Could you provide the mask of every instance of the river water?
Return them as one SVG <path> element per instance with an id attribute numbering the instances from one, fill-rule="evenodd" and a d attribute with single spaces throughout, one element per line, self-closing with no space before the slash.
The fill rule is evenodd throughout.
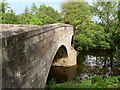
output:
<path id="1" fill-rule="evenodd" d="M 57 83 L 70 82 L 75 80 L 77 78 L 75 77 L 80 77 L 82 79 L 83 77 L 96 75 L 103 75 L 103 77 L 107 77 L 116 76 L 120 75 L 120 67 L 116 67 L 114 64 L 113 60 L 114 60 L 112 53 L 112 51 L 110 50 L 91 50 L 87 51 L 80 51 L 78 56 L 77 59 L 77 65 L 70 67 L 54 67 L 52 66 L 49 73 L 48 80 L 47 80 L 48 82 L 51 78 L 55 78 Z"/>

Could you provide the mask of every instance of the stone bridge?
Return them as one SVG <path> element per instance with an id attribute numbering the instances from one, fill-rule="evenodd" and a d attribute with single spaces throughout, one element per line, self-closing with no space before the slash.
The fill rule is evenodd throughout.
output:
<path id="1" fill-rule="evenodd" d="M 2 57 L 0 58 L 2 62 L 2 79 L 0 79 L 1 82 L 2 80 L 2 87 L 5 88 L 44 88 L 51 65 L 56 66 L 63 66 L 68 67 L 74 65 L 76 65 L 76 53 L 73 47 L 72 46 L 73 40 L 72 42 L 73 34 L 73 28 L 72 26 L 67 24 L 62 24 L 58 23 L 56 24 L 52 24 L 40 26 L 38 25 L 19 25 L 5 24 L 1 24 L 0 27 L 1 25 L 3 31 L 0 32 L 0 40 L 2 40 L 2 47 L 0 48 L 0 52 L 2 52 Z"/>

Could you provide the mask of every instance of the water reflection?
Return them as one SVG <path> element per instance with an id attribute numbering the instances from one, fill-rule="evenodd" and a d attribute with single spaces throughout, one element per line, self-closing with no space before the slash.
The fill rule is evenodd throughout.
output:
<path id="1" fill-rule="evenodd" d="M 49 71 L 49 76 L 47 81 L 49 81 L 53 76 L 55 78 L 57 83 L 68 82 L 73 81 L 75 79 L 76 75 L 77 71 L 76 73 L 77 67 L 76 66 L 68 68 L 69 67 L 58 67 L 54 66 L 56 67 L 52 66 L 50 72 Z"/>
<path id="2" fill-rule="evenodd" d="M 115 67 L 113 60 L 113 58 L 112 51 L 108 50 L 109 51 L 94 51 L 90 50 L 92 51 L 80 51 L 80 52 L 77 58 L 77 64 L 78 65 L 67 68 L 63 67 L 51 67 L 51 70 L 50 71 L 48 80 L 52 78 L 50 77 L 54 77 L 55 78 L 57 83 L 65 82 L 70 81 L 68 82 L 75 80 L 76 76 L 79 77 L 84 78 L 82 77 L 89 76 L 93 76 L 95 74 L 99 75 L 103 75 L 103 77 L 107 77 L 116 76 L 120 75 L 120 69 L 119 67 Z"/>

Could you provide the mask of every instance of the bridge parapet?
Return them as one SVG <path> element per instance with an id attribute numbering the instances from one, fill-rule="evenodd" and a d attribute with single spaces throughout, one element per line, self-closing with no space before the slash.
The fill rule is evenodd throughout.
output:
<path id="1" fill-rule="evenodd" d="M 2 48 L 0 48 L 0 51 L 2 51 L 2 84 L 3 88 L 44 88 L 50 68 L 52 64 L 56 54 L 58 50 L 62 45 L 65 46 L 65 47 L 67 51 L 68 57 L 67 61 L 61 64 L 59 62 L 55 65 L 61 66 L 65 66 L 70 67 L 68 66 L 76 65 L 76 54 L 75 50 L 71 47 L 71 41 L 73 34 L 73 28 L 71 25 L 63 24 L 57 23 L 59 24 L 52 24 L 40 26 L 38 25 L 0 25 L 2 26 L 4 31 L 1 30 L 0 35 L 1 36 L 0 38 L 2 41 Z M 14 30 L 10 30 L 7 28 L 10 28 Z"/>

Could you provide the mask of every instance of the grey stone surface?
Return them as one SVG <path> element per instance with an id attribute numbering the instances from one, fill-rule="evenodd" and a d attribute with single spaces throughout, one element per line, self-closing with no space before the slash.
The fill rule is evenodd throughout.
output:
<path id="1" fill-rule="evenodd" d="M 2 40 L 2 47 L 0 48 L 2 53 L 2 87 L 5 88 L 44 88 L 49 72 L 51 66 L 54 62 L 53 60 L 57 60 L 55 62 L 57 63 L 56 65 L 68 67 L 74 65 L 76 65 L 76 53 L 72 46 L 71 47 L 71 42 L 73 34 L 73 27 L 69 25 L 65 24 L 61 24 L 59 23 L 57 24 L 52 24 L 40 26 L 38 25 L 20 25 L 4 24 L 0 24 L 0 27 L 1 25 L 3 29 L 0 33 L 0 40 Z M 66 49 L 61 51 L 67 51 L 67 57 L 66 61 L 64 60 L 64 62 L 57 62 L 58 58 L 56 58 L 56 55 L 61 46 L 64 46 L 65 48 Z M 65 58 L 61 56 L 60 60 L 61 60 Z M 65 54 L 64 52 L 62 53 Z"/>

